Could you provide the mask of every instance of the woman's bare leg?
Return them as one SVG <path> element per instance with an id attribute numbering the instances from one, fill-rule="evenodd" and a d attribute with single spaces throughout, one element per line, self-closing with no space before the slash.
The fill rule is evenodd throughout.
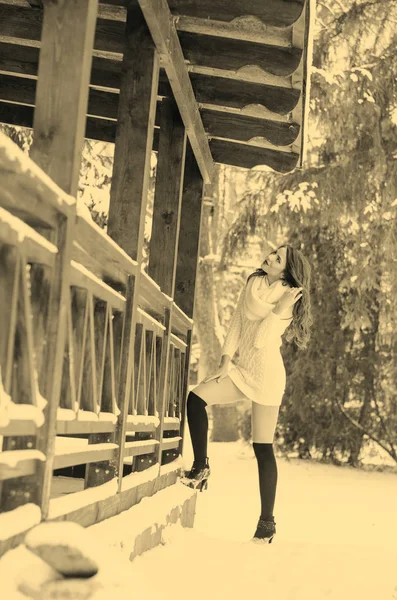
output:
<path id="1" fill-rule="evenodd" d="M 252 438 L 254 443 L 273 443 L 275 431 L 277 423 L 279 411 L 279 406 L 267 406 L 252 402 Z"/>
<path id="2" fill-rule="evenodd" d="M 207 405 L 222 404 L 229 404 L 245 398 L 245 396 L 236 386 L 229 376 L 228 376 L 217 382 L 217 380 L 212 380 L 206 383 L 202 382 L 191 391 L 194 393 L 205 401 Z"/>

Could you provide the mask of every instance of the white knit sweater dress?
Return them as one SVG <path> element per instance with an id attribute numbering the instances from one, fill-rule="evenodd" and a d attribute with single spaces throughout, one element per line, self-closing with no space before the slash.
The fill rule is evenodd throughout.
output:
<path id="1" fill-rule="evenodd" d="M 222 355 L 227 355 L 233 358 L 238 348 L 239 354 L 239 360 L 230 362 L 229 375 L 235 384 L 248 399 L 263 405 L 280 406 L 285 389 L 286 377 L 284 365 L 280 350 L 283 334 L 292 321 L 292 308 L 286 313 L 279 316 L 272 312 L 277 302 L 287 289 L 280 279 L 269 286 L 267 277 L 257 276 L 250 279 L 243 289 L 241 293 L 222 348 Z M 251 297 L 252 290 L 250 286 L 254 286 L 256 297 L 259 301 L 258 310 L 254 313 L 248 308 L 246 296 Z"/>

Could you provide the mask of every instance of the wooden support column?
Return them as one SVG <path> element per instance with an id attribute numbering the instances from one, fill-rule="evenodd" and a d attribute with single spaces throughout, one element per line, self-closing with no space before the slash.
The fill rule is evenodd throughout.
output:
<path id="1" fill-rule="evenodd" d="M 34 136 L 31 153 L 31 158 L 65 191 L 76 197 L 78 187 L 78 183 L 85 129 L 92 58 L 97 12 L 98 0 L 45 0 L 41 45 L 34 117 Z"/>
<path id="2" fill-rule="evenodd" d="M 175 302 L 185 313 L 188 317 L 193 318 L 195 291 L 196 278 L 199 254 L 199 247 L 202 205 L 203 180 L 192 150 L 189 143 L 187 146 L 183 187 L 180 230 L 178 249 L 175 290 Z"/>
<path id="3" fill-rule="evenodd" d="M 150 163 L 154 131 L 159 72 L 159 64 L 157 52 L 144 18 L 137 2 L 130 2 L 128 7 L 125 34 L 125 46 L 123 58 L 112 184 L 110 198 L 108 233 L 138 264 L 137 274 L 135 278 L 130 278 L 126 292 L 127 303 L 122 338 L 122 350 L 118 396 L 120 412 L 116 429 L 115 440 L 119 447 L 119 455 L 112 465 L 113 472 L 118 474 L 120 491 L 122 482 L 125 436 L 134 364 L 134 346 L 136 326 L 136 314 L 139 297 L 140 276 L 144 238 L 144 229 L 150 173 Z M 115 339 L 115 346 L 120 341 Z M 96 468 L 95 464 L 89 469 Z"/>
<path id="4" fill-rule="evenodd" d="M 118 117 L 108 223 L 108 234 L 135 260 L 141 264 L 147 196 L 150 174 L 150 159 L 153 143 L 159 72 L 158 56 L 144 18 L 137 2 L 129 3 L 127 14 L 125 49 L 123 58 Z"/>
<path id="5" fill-rule="evenodd" d="M 149 274 L 160 286 L 161 290 L 169 296 L 173 297 L 175 284 L 176 260 L 179 236 L 183 173 L 186 147 L 186 135 L 184 126 L 174 99 L 164 99 L 161 104 L 160 115 L 160 135 L 155 193 L 153 212 L 153 219 L 149 258 Z"/>
<path id="6" fill-rule="evenodd" d="M 187 136 L 175 99 L 164 99 L 161 106 L 159 151 L 153 213 L 153 219 L 149 258 L 149 274 L 160 286 L 162 291 L 170 297 L 174 297 L 178 242 L 179 238 L 183 179 Z M 171 309 L 166 311 L 165 324 L 166 329 L 163 339 L 163 347 L 159 386 L 160 400 L 160 423 L 156 433 L 156 438 L 159 442 L 158 449 L 158 462 L 160 467 L 162 460 L 162 441 L 164 433 L 164 423 L 165 411 L 169 398 L 168 376 L 170 365 L 170 337 L 172 330 L 172 305 Z"/>
<path id="7" fill-rule="evenodd" d="M 199 256 L 199 249 L 202 209 L 203 180 L 192 150 L 188 144 L 186 154 L 183 188 L 180 231 L 178 250 L 175 289 L 174 299 L 176 303 L 189 317 L 193 319 L 197 271 Z M 184 375 L 182 385 L 181 423 L 180 428 L 181 441 L 179 445 L 179 454 L 183 453 L 184 436 L 186 417 L 186 401 L 188 389 L 189 372 L 192 340 L 192 330 L 189 330 L 188 334 Z"/>
<path id="8" fill-rule="evenodd" d="M 45 0 L 34 121 L 34 140 L 31 152 L 31 158 L 66 192 L 75 196 L 77 192 L 85 125 L 98 0 Z M 37 438 L 37 448 L 46 454 L 46 461 L 39 464 L 35 487 L 30 501 L 36 501 L 41 505 L 43 517 L 47 517 L 48 511 L 55 445 L 57 410 L 60 396 L 67 316 L 67 305 L 70 287 L 69 276 L 75 212 L 75 207 L 71 205 L 69 213 L 60 219 L 57 229 L 50 234 L 51 241 L 59 248 L 49 283 L 50 295 L 48 303 L 45 359 L 43 363 L 46 367 L 40 380 L 41 392 L 48 402 L 45 411 L 45 424 L 40 428 Z M 36 277 L 32 269 L 31 277 Z"/>

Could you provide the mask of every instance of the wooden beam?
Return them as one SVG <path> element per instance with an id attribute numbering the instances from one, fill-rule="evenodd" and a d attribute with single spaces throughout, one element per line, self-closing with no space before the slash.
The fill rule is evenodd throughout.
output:
<path id="1" fill-rule="evenodd" d="M 186 140 L 185 129 L 179 114 L 178 107 L 173 99 L 164 99 L 161 105 L 160 139 L 153 212 L 153 220 L 149 256 L 149 275 L 160 287 L 163 292 L 173 298 L 175 281 L 176 261 L 180 222 L 181 195 L 186 146 Z"/>
<path id="2" fill-rule="evenodd" d="M 252 17 L 241 18 L 234 22 L 228 22 L 206 19 L 202 19 L 195 17 L 178 16 L 176 19 L 176 25 L 177 31 L 184 31 L 204 35 L 217 36 L 237 40 L 242 40 L 281 47 L 290 47 L 292 44 L 292 26 L 283 28 L 266 25 L 262 23 L 257 19 L 252 19 Z"/>
<path id="3" fill-rule="evenodd" d="M 0 122 L 7 124 L 20 126 L 29 128 L 33 128 L 33 121 L 34 107 L 4 102 L 0 102 Z M 113 143 L 115 143 L 116 135 L 117 121 L 103 118 L 87 117 L 86 121 L 85 138 Z M 157 152 L 159 143 L 159 129 L 155 127 L 153 142 L 153 151 Z"/>
<path id="4" fill-rule="evenodd" d="M 219 77 L 210 77 L 197 73 L 191 73 L 190 76 L 197 101 L 204 104 L 213 104 L 219 106 L 241 109 L 249 105 L 256 105 L 260 104 L 272 112 L 283 115 L 292 111 L 298 103 L 300 96 L 300 91 L 291 89 L 223 78 Z"/>
<path id="5" fill-rule="evenodd" d="M 121 83 L 115 153 L 109 212 L 108 229 L 109 234 L 132 258 L 140 263 L 143 240 L 144 226 L 150 171 L 150 156 L 152 148 L 156 109 L 159 69 L 158 55 L 139 7 L 131 5 L 128 14 L 125 37 L 126 41 L 123 64 L 124 77 Z"/>
<path id="6" fill-rule="evenodd" d="M 40 99 L 37 82 L 35 79 L 31 79 L 9 75 L 0 74 L 0 99 L 9 102 L 15 102 L 34 106 Z M 82 121 L 80 125 L 80 129 L 84 128 L 86 115 L 98 116 L 102 118 L 112 119 L 117 120 L 118 109 L 119 93 L 111 92 L 90 88 L 89 90 L 87 83 L 87 90 L 88 102 L 85 103 Z M 58 132 L 61 124 L 54 126 Z M 40 102 L 40 111 L 44 111 Z M 64 152 L 67 152 L 65 147 Z"/>
<path id="7" fill-rule="evenodd" d="M 44 14 L 39 67 L 39 75 L 36 93 L 36 107 L 34 115 L 34 137 L 31 152 L 32 159 L 65 191 L 75 196 L 77 192 L 87 108 L 91 64 L 98 0 L 71 0 L 61 7 L 56 3 L 46 3 Z"/>
<path id="8" fill-rule="evenodd" d="M 22 76 L 37 76 L 40 50 L 38 47 L 0 41 L 0 71 Z M 93 86 L 105 87 L 116 90 L 120 90 L 121 70 L 122 63 L 121 59 L 98 56 L 93 56 L 90 83 Z"/>
<path id="9" fill-rule="evenodd" d="M 270 143 L 279 146 L 287 146 L 293 143 L 299 135 L 300 127 L 298 123 L 272 121 L 267 119 L 260 119 L 228 112 L 202 109 L 201 113 L 204 126 L 209 137 L 219 137 L 248 142 L 255 137 L 262 137 Z"/>
<path id="10" fill-rule="evenodd" d="M 299 155 L 291 152 L 282 152 L 245 144 L 240 144 L 217 139 L 212 139 L 210 145 L 215 161 L 221 163 L 237 166 L 249 169 L 261 165 L 268 166 L 278 172 L 287 173 L 295 169 L 298 163 Z"/>
<path id="11" fill-rule="evenodd" d="M 43 10 L 33 10 L 29 7 L 16 6 L 5 4 L 0 4 L 0 37 L 9 37 L 29 41 L 40 42 L 41 38 L 43 15 Z M 123 54 L 123 36 L 125 25 L 123 22 L 97 18 L 94 45 L 94 49 L 107 52 Z"/>
<path id="12" fill-rule="evenodd" d="M 292 0 L 288 1 L 280 0 L 243 0 L 227 0 L 200 0 L 200 2 L 193 2 L 190 0 L 168 0 L 169 7 L 173 15 L 197 17 L 204 19 L 211 19 L 229 22 L 247 15 L 257 18 L 265 24 L 278 27 L 283 27 L 288 26 L 295 22 L 299 17 L 305 0 Z"/>
<path id="13" fill-rule="evenodd" d="M 176 303 L 188 317 L 193 318 L 195 291 L 196 277 L 199 254 L 199 246 L 202 204 L 203 181 L 190 145 L 187 144 L 183 188 L 180 230 L 178 249 L 175 289 L 174 299 Z"/>
<path id="14" fill-rule="evenodd" d="M 302 50 L 295 48 L 283 48 L 248 41 L 223 38 L 218 36 L 204 35 L 183 31 L 179 31 L 178 35 L 185 58 L 190 64 L 227 70 L 236 71 L 246 66 L 255 66 L 270 74 L 282 77 L 290 76 L 298 68 L 302 55 Z"/>
<path id="15" fill-rule="evenodd" d="M 203 178 L 205 182 L 210 182 L 214 174 L 213 162 L 197 105 L 189 77 L 183 54 L 173 20 L 166 0 L 138 0 L 154 41 L 161 57 L 162 63 L 165 69 L 188 136 Z"/>
<path id="16" fill-rule="evenodd" d="M 191 72 L 190 77 L 195 95 L 198 102 L 204 104 L 210 104 L 221 107 L 241 109 L 248 105 L 261 105 L 272 112 L 280 114 L 287 114 L 295 108 L 300 98 L 300 91 L 295 89 L 245 81 L 222 77 L 217 77 L 204 74 Z M 0 74 L 0 100 L 34 105 L 35 91 L 36 85 L 35 80 L 11 75 Z M 104 118 L 117 119 L 117 113 L 118 93 L 91 88 L 89 93 L 88 114 Z M 103 71 L 96 71 L 97 77 L 95 84 L 99 84 L 99 78 L 104 87 L 110 87 L 119 82 L 121 75 L 117 73 L 110 74 L 108 82 L 107 77 L 112 64 L 108 63 L 109 70 Z M 172 93 L 165 73 L 160 70 L 160 79 L 158 93 L 160 97 L 170 97 Z M 121 70 L 116 61 L 116 68 Z M 155 124 L 159 124 L 158 117 Z"/>

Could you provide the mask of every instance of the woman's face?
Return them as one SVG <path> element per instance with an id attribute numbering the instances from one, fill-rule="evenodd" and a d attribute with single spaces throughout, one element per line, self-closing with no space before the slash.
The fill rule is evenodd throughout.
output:
<path id="1" fill-rule="evenodd" d="M 287 247 L 281 247 L 268 255 L 263 262 L 261 266 L 262 270 L 268 274 L 271 278 L 280 278 L 284 272 L 286 267 L 287 251 Z"/>

